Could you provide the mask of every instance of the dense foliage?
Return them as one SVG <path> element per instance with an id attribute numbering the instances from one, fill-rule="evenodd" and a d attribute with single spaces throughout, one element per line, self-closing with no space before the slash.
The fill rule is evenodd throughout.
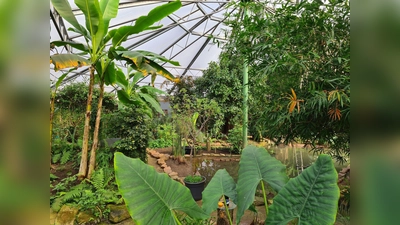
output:
<path id="1" fill-rule="evenodd" d="M 277 143 L 299 140 L 314 147 L 313 150 L 323 150 L 320 144 L 324 144 L 332 151 L 327 151 L 338 160 L 344 160 L 350 153 L 350 7 L 348 1 L 331 1 L 326 5 L 319 1 L 302 1 L 298 4 L 294 4 L 289 1 L 280 1 L 281 6 L 274 9 L 266 7 L 261 3 L 240 3 L 243 8 L 247 9 L 248 15 L 244 15 L 243 10 L 229 23 L 233 30 L 226 51 L 243 56 L 251 67 L 250 74 L 250 120 L 250 131 L 272 139 Z"/>
<path id="2" fill-rule="evenodd" d="M 124 154 L 134 158 L 139 158 L 146 163 L 147 159 L 146 150 L 150 137 L 150 118 L 144 113 L 142 109 L 138 108 L 125 107 L 113 113 L 109 121 L 107 126 L 108 134 L 111 136 L 121 138 L 121 140 L 116 143 L 113 149 L 116 151 L 124 153 Z"/>

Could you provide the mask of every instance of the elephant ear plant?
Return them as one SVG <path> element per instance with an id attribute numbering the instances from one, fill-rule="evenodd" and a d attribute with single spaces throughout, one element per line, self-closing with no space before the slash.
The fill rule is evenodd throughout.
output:
<path id="1" fill-rule="evenodd" d="M 238 205 L 238 211 L 236 217 L 236 223 L 238 224 L 245 211 L 253 204 L 257 184 L 261 184 L 264 196 L 265 206 L 268 208 L 264 185 L 269 185 L 278 192 L 269 211 L 266 207 L 266 225 L 280 225 L 287 224 L 292 221 L 299 225 L 305 224 L 310 225 L 332 225 L 335 221 L 339 196 L 339 189 L 337 185 L 337 174 L 330 156 L 321 154 L 315 163 L 305 170 L 297 177 L 289 180 L 284 172 L 285 167 L 276 159 L 270 156 L 265 149 L 252 146 L 248 146 L 243 150 L 240 163 L 238 182 L 237 186 L 225 169 L 219 169 L 203 192 L 203 206 L 199 208 L 190 195 L 189 190 L 164 174 L 158 174 L 155 169 L 136 159 L 131 159 L 120 153 L 115 153 L 115 164 L 116 180 L 120 191 L 127 205 L 132 218 L 139 224 L 181 224 L 177 218 L 175 210 L 181 211 L 194 219 L 202 220 L 208 218 L 211 212 L 217 209 L 217 204 L 220 198 L 225 195 L 231 198 L 234 203 Z M 230 219 L 229 223 L 234 224 Z"/>

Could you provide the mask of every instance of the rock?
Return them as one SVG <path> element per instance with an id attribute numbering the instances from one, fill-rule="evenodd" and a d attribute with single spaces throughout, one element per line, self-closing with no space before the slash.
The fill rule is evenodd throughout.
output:
<path id="1" fill-rule="evenodd" d="M 189 154 L 185 154 L 184 157 L 188 157 L 187 158 L 191 156 Z"/>
<path id="2" fill-rule="evenodd" d="M 255 198 L 254 202 L 255 206 L 261 206 L 265 205 L 263 198 L 264 197 L 255 196 Z"/>
<path id="3" fill-rule="evenodd" d="M 202 175 L 198 172 L 200 171 L 196 171 L 195 175 L 200 176 Z"/>
<path id="4" fill-rule="evenodd" d="M 172 171 L 171 167 L 168 166 L 164 168 L 164 172 L 168 174 L 172 172 Z"/>
<path id="5" fill-rule="evenodd" d="M 235 159 L 235 161 L 239 162 L 241 160 L 239 159 Z"/>
<path id="6" fill-rule="evenodd" d="M 157 164 L 160 165 L 165 164 L 165 163 L 164 159 L 160 158 L 161 159 L 157 159 Z"/>
<path id="7" fill-rule="evenodd" d="M 225 154 L 221 153 L 220 152 L 220 156 L 227 156 Z"/>
<path id="8" fill-rule="evenodd" d="M 57 217 L 57 212 L 54 212 L 50 207 L 50 224 L 53 225 L 54 225 L 56 217 Z"/>
<path id="9" fill-rule="evenodd" d="M 171 176 L 169 177 L 176 176 L 179 174 L 177 172 L 172 172 L 167 175 Z"/>
<path id="10" fill-rule="evenodd" d="M 91 213 L 90 212 L 80 211 L 77 216 L 76 218 L 76 222 L 80 225 L 88 224 L 94 222 L 92 221 L 96 221 L 97 218 Z"/>
<path id="11" fill-rule="evenodd" d="M 211 153 L 211 156 L 219 156 L 219 154 Z"/>
<path id="12" fill-rule="evenodd" d="M 164 159 L 162 160 L 167 161 L 170 157 L 170 155 L 168 154 L 163 154 L 161 155 L 160 153 L 160 159 Z"/>
<path id="13" fill-rule="evenodd" d="M 201 155 L 206 156 L 210 156 L 210 153 L 204 153 Z"/>
<path id="14" fill-rule="evenodd" d="M 159 158 L 160 153 L 154 150 L 151 150 L 150 153 L 151 156 L 155 158 Z"/>
<path id="15" fill-rule="evenodd" d="M 167 167 L 167 164 L 165 163 L 163 164 L 161 164 L 160 167 L 163 168 Z"/>
<path id="16" fill-rule="evenodd" d="M 54 225 L 74 225 L 75 218 L 77 214 L 79 209 L 68 205 L 63 205 L 59 212 L 58 212 Z"/>
<path id="17" fill-rule="evenodd" d="M 170 175 L 171 179 L 178 181 L 179 181 L 179 177 L 176 175 L 172 176 L 171 177 Z"/>
<path id="18" fill-rule="evenodd" d="M 121 222 L 115 224 L 109 221 L 104 221 L 98 224 L 99 225 L 135 225 L 135 224 L 132 218 L 129 218 Z"/>
<path id="19" fill-rule="evenodd" d="M 130 215 L 125 205 L 108 205 L 109 209 L 110 209 L 109 220 L 110 221 L 113 223 L 118 223 L 127 219 L 130 218 Z"/>
<path id="20" fill-rule="evenodd" d="M 117 224 L 114 225 L 135 225 L 135 223 L 132 218 L 130 218 L 128 219 L 123 221 Z"/>

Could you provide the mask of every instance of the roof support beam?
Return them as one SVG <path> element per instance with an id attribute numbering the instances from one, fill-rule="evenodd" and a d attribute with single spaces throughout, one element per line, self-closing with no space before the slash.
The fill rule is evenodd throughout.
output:
<path id="1" fill-rule="evenodd" d="M 197 59 L 199 55 L 200 55 L 211 39 L 209 36 L 206 41 L 203 44 L 199 50 L 189 64 L 182 74 L 183 77 L 187 72 L 189 69 Z"/>

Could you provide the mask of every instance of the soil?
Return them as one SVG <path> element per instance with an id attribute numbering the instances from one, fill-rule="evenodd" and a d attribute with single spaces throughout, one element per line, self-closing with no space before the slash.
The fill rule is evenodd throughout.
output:
<path id="1" fill-rule="evenodd" d="M 67 162 L 67 163 L 63 165 L 59 164 L 52 164 L 50 168 L 50 173 L 58 177 L 58 178 L 53 180 L 50 184 L 54 187 L 59 183 L 65 178 L 72 176 L 78 173 L 78 168 L 75 168 L 73 162 Z M 80 183 L 79 179 L 71 183 L 72 186 L 74 186 Z M 50 189 L 50 194 L 51 196 L 56 194 L 56 191 L 51 188 Z"/>

